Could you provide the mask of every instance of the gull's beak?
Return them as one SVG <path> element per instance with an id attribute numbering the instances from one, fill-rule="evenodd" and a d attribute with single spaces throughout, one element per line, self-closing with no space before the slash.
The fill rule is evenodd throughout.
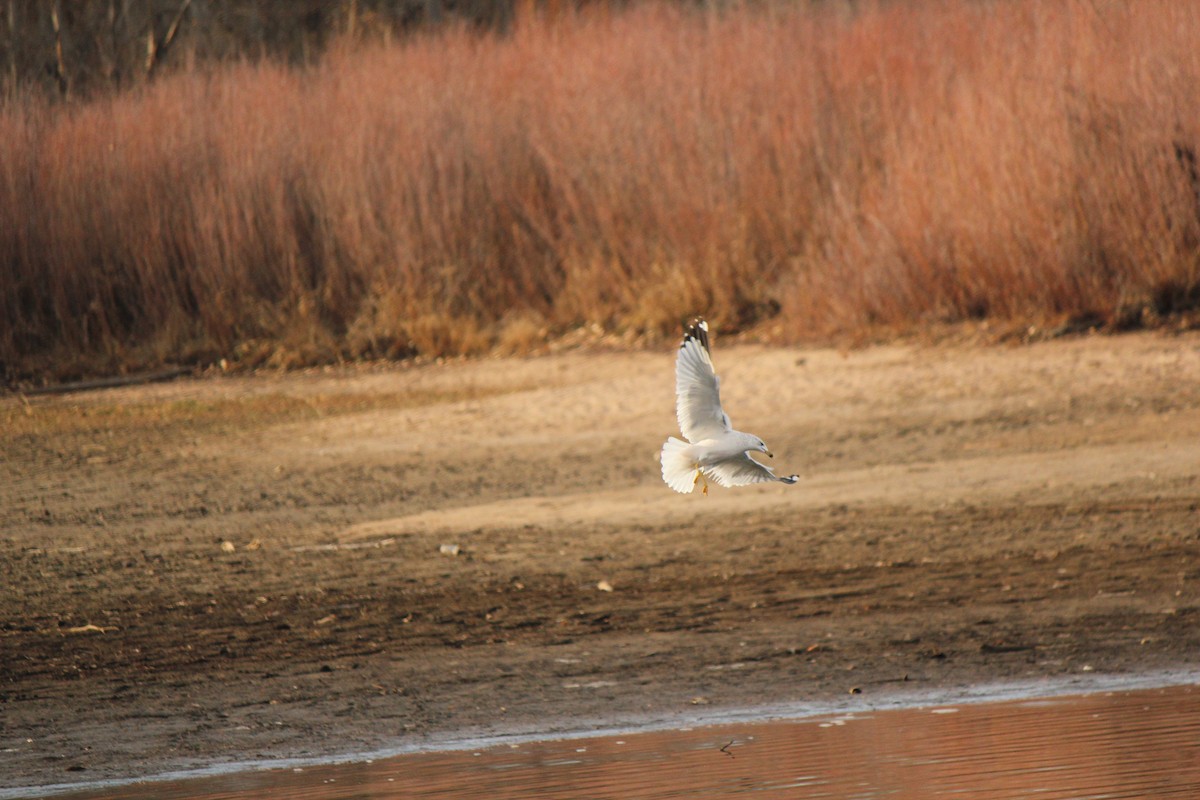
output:
<path id="1" fill-rule="evenodd" d="M 765 451 L 768 456 L 769 457 L 773 458 L 773 453 L 769 451 Z"/>

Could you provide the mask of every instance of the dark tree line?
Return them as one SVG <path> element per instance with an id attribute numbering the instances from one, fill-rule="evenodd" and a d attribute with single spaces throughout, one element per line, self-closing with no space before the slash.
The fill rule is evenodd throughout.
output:
<path id="1" fill-rule="evenodd" d="M 8 90 L 15 86 L 35 86 L 66 98 L 132 86 L 184 64 L 222 59 L 271 57 L 302 64 L 316 57 L 334 36 L 371 37 L 389 36 L 458 18 L 485 27 L 504 28 L 522 0 L 0 0 L 0 84 Z"/>

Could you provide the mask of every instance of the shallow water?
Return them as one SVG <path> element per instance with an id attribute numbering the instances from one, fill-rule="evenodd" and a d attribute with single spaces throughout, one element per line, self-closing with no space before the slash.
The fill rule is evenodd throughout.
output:
<path id="1" fill-rule="evenodd" d="M 372 762 L 251 772 L 183 781 L 126 786 L 104 792 L 64 795 L 73 798 L 168 798 L 333 800 L 337 798 L 487 798 L 491 800 L 551 798 L 790 798 L 969 798 L 984 800 L 1007 798 L 1200 798 L 1200 685 L 1169 688 L 989 703 L 936 706 L 557 741 L 520 743 L 477 750 L 412 754 Z"/>

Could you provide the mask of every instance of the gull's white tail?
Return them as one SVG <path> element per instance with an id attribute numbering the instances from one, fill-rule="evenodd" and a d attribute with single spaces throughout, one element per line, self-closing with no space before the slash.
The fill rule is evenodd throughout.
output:
<path id="1" fill-rule="evenodd" d="M 681 493 L 691 493 L 695 487 L 697 469 L 694 461 L 687 451 L 691 445 L 674 437 L 670 437 L 664 445 L 661 452 L 662 474 L 664 481 L 674 490 Z"/>

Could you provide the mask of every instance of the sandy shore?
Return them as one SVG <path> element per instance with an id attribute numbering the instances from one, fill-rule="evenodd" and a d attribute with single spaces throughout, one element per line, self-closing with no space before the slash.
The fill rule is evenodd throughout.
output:
<path id="1" fill-rule="evenodd" d="M 1095 672 L 1124 673 L 1195 666 L 1200 658 L 1200 337 L 1146 334 L 993 348 L 887 346 L 847 352 L 714 346 L 728 411 L 738 427 L 761 435 L 800 484 L 677 496 L 658 477 L 657 450 L 673 427 L 672 352 L 571 354 L 421 367 L 350 368 L 307 374 L 206 379 L 36 399 L 0 398 L 0 788 L 136 775 L 226 761 L 371 749 L 461 730 L 556 729 L 590 721 L 779 702 Z"/>

